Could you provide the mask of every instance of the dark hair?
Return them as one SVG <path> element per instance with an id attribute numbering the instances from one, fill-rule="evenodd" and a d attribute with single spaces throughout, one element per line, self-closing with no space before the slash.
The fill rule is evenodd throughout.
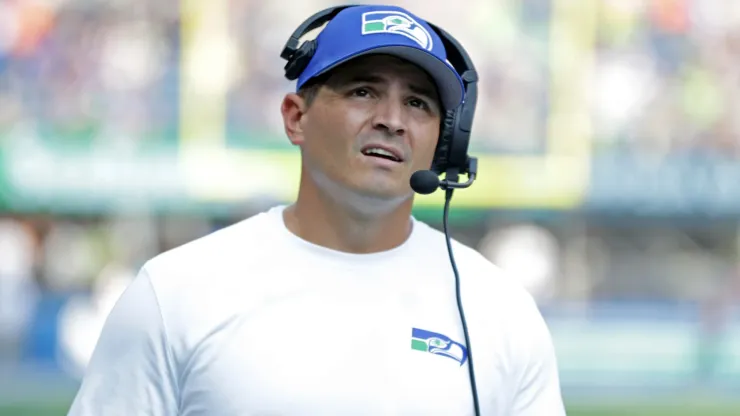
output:
<path id="1" fill-rule="evenodd" d="M 319 76 L 313 78 L 307 81 L 297 92 L 300 97 L 304 99 L 307 107 L 310 107 L 317 96 L 320 90 L 325 84 L 329 78 L 329 74 L 326 73 Z"/>
<path id="2" fill-rule="evenodd" d="M 300 88 L 297 93 L 301 98 L 303 98 L 306 104 L 306 107 L 310 107 L 317 96 L 322 84 L 318 83 L 309 85 L 305 85 Z"/>

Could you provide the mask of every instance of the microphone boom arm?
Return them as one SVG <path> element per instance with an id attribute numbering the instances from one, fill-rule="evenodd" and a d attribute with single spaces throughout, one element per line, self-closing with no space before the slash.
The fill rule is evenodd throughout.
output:
<path id="1" fill-rule="evenodd" d="M 467 170 L 468 180 L 462 183 L 455 180 L 446 180 L 440 181 L 440 188 L 445 190 L 452 189 L 462 189 L 467 188 L 471 186 L 475 180 L 477 175 L 477 158 L 473 157 L 469 157 L 467 165 L 468 165 Z M 455 172 L 454 176 L 457 177 L 458 176 Z"/>

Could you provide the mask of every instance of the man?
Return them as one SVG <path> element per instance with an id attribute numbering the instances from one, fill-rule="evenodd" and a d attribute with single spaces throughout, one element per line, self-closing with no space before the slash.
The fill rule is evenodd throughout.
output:
<path id="1" fill-rule="evenodd" d="M 363 6 L 344 9 L 320 32 L 316 53 L 298 81 L 298 92 L 285 95 L 281 108 L 286 136 L 300 149 L 302 167 L 298 196 L 293 205 L 277 207 L 149 260 L 111 312 L 70 414 L 76 415 L 473 415 L 467 351 L 456 305 L 454 281 L 443 234 L 412 218 L 413 193 L 408 183 L 412 172 L 430 168 L 444 110 L 457 107 L 464 96 L 460 77 L 447 63 L 441 41 L 427 24 L 404 9 L 387 6 Z M 482 415 L 557 416 L 564 414 L 553 347 L 545 324 L 528 292 L 471 249 L 454 242 L 474 359 Z M 412 20 L 406 34 L 391 30 L 362 34 L 363 17 L 395 14 Z"/>

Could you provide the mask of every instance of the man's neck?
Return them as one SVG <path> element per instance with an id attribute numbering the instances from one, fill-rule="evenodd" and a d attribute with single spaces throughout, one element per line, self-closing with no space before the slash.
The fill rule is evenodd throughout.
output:
<path id="1" fill-rule="evenodd" d="M 413 200 L 410 198 L 401 202 L 395 202 L 394 209 L 369 209 L 365 207 L 356 207 L 340 198 L 333 197 L 314 188 L 309 191 L 302 187 L 295 203 L 286 209 L 283 217 L 288 230 L 305 240 L 334 250 L 353 253 L 371 253 L 389 250 L 403 244 L 408 238 L 411 231 L 411 207 Z"/>

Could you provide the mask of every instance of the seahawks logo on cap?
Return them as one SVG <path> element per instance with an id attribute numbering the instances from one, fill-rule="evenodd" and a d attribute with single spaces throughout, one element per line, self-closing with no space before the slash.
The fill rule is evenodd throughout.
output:
<path id="1" fill-rule="evenodd" d="M 432 50 L 432 39 L 428 31 L 414 19 L 405 13 L 396 11 L 375 11 L 362 14 L 362 35 L 384 33 L 403 35 L 415 41 L 423 48 L 428 50 Z"/>

